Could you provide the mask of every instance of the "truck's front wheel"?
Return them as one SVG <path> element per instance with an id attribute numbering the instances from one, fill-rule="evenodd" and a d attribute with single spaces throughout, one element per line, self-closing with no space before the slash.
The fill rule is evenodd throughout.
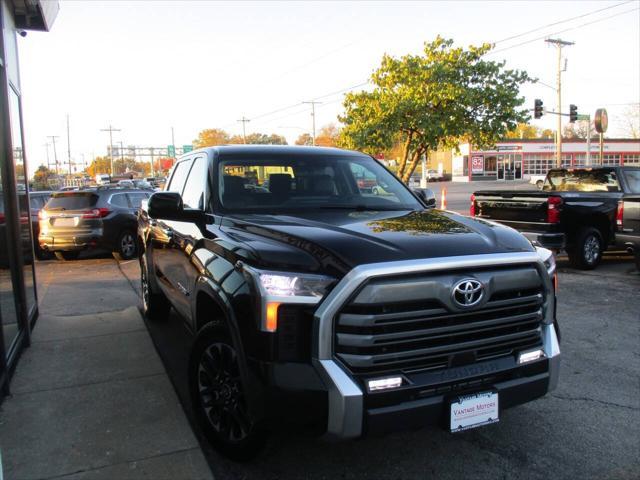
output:
<path id="1" fill-rule="evenodd" d="M 596 268 L 600 262 L 602 257 L 602 253 L 604 249 L 604 243 L 601 233 L 596 229 L 591 227 L 587 227 L 580 230 L 576 237 L 574 246 L 567 252 L 569 257 L 570 263 L 576 268 L 584 270 L 590 270 Z"/>
<path id="2" fill-rule="evenodd" d="M 247 407 L 247 398 L 241 378 L 238 355 L 229 335 L 219 327 L 207 326 L 198 334 L 192 350 L 189 366 L 189 385 L 194 411 L 207 438 L 220 452 L 235 460 L 248 460 L 256 456 L 264 446 L 267 433 L 252 420 Z"/>

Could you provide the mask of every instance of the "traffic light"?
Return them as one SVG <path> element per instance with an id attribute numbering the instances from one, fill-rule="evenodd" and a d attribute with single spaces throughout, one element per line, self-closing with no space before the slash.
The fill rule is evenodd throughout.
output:
<path id="1" fill-rule="evenodd" d="M 541 118 L 543 114 L 543 101 L 539 99 L 535 99 L 534 106 L 534 118 L 537 119 Z"/>
<path id="2" fill-rule="evenodd" d="M 573 104 L 570 104 L 569 111 L 569 120 L 572 124 L 574 122 L 578 119 L 578 115 L 577 106 Z"/>

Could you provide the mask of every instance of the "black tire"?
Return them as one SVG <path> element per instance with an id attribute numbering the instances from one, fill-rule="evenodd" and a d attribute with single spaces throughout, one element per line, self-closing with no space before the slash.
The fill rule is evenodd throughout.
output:
<path id="1" fill-rule="evenodd" d="M 575 240 L 575 244 L 568 252 L 569 260 L 573 267 L 584 270 L 591 270 L 597 267 L 601 260 L 604 249 L 604 242 L 601 233 L 596 229 L 592 227 L 585 227 L 578 232 Z"/>
<path id="2" fill-rule="evenodd" d="M 537 182 L 536 180 L 536 187 L 540 190 L 542 190 L 544 182 L 542 180 L 538 180 Z"/>
<path id="3" fill-rule="evenodd" d="M 168 319 L 171 307 L 170 303 L 166 297 L 162 292 L 154 292 L 149 282 L 149 273 L 147 261 L 145 252 L 140 257 L 141 281 L 141 291 L 142 309 L 143 313 L 148 320 L 155 322 L 162 322 Z"/>
<path id="4" fill-rule="evenodd" d="M 62 261 L 66 261 L 77 260 L 79 256 L 80 252 L 78 251 L 55 251 L 55 256 L 58 260 Z"/>
<path id="5" fill-rule="evenodd" d="M 123 230 L 118 236 L 116 245 L 116 249 L 113 253 L 114 258 L 120 261 L 129 260 L 133 258 L 137 255 L 137 246 L 135 233 L 129 230 Z"/>
<path id="6" fill-rule="evenodd" d="M 222 327 L 209 325 L 200 330 L 191 352 L 189 367 L 189 386 L 193 410 L 208 441 L 219 451 L 226 456 L 237 461 L 247 461 L 258 455 L 265 445 L 267 436 L 266 430 L 253 421 L 248 412 L 247 402 L 241 377 L 238 356 L 228 333 Z"/>

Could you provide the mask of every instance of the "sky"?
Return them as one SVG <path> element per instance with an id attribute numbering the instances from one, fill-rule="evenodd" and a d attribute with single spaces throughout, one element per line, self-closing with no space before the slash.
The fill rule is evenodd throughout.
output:
<path id="1" fill-rule="evenodd" d="M 66 118 L 69 114 L 71 158 L 79 163 L 107 153 L 109 134 L 100 130 L 112 125 L 121 131 L 114 133 L 114 144 L 163 147 L 172 143 L 171 130 L 173 126 L 176 145 L 190 144 L 204 128 L 222 128 L 235 135 L 243 132 L 239 118 L 248 117 L 247 132 L 279 133 L 291 142 L 312 128 L 310 106 L 300 102 L 316 100 L 316 126 L 335 122 L 342 109 L 343 92 L 367 81 L 385 53 L 395 56 L 420 53 L 423 43 L 439 35 L 452 39 L 460 46 L 497 43 L 486 59 L 507 61 L 506 68 L 523 69 L 541 82 L 524 86 L 521 93 L 532 108 L 535 97 L 543 100 L 546 108 L 555 109 L 557 51 L 543 40 L 550 37 L 576 42 L 562 51 L 568 67 L 562 76 L 563 110 L 576 103 L 579 113 L 592 113 L 601 106 L 609 110 L 609 136 L 621 136 L 624 114 L 640 101 L 640 1 L 544 1 L 350 2 L 278 2 L 138 1 L 63 1 L 51 32 L 31 32 L 19 41 L 26 150 L 32 171 L 46 161 L 47 135 L 57 135 L 57 158 L 67 160 Z M 555 117 L 548 115 L 531 123 L 544 128 L 555 128 Z"/>

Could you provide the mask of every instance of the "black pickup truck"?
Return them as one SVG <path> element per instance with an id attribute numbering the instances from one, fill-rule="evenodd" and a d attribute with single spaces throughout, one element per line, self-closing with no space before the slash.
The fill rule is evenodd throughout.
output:
<path id="1" fill-rule="evenodd" d="M 519 230 L 529 239 L 544 247 L 556 250 L 565 249 L 572 264 L 580 269 L 593 269 L 599 264 L 603 251 L 612 246 L 619 245 L 618 236 L 622 224 L 623 202 L 631 196 L 640 194 L 640 167 L 595 167 L 570 169 L 552 169 L 548 173 L 541 191 L 476 191 L 471 198 L 471 216 L 499 222 Z"/>
<path id="2" fill-rule="evenodd" d="M 503 409 L 538 398 L 557 386 L 560 361 L 559 332 L 555 314 L 555 262 L 551 251 L 533 246 L 525 237 L 512 229 L 433 208 L 435 199 L 424 191 L 413 192 L 372 157 L 356 152 L 319 147 L 227 146 L 197 150 L 180 158 L 163 192 L 154 193 L 140 211 L 138 232 L 143 308 L 148 321 L 166 321 L 173 306 L 193 334 L 188 377 L 193 407 L 207 437 L 218 449 L 235 458 L 247 458 L 258 450 L 270 429 L 288 426 L 312 428 L 335 438 L 350 438 L 437 423 L 453 433 L 498 421 Z M 362 177 L 375 179 L 379 192 L 357 182 Z"/>

